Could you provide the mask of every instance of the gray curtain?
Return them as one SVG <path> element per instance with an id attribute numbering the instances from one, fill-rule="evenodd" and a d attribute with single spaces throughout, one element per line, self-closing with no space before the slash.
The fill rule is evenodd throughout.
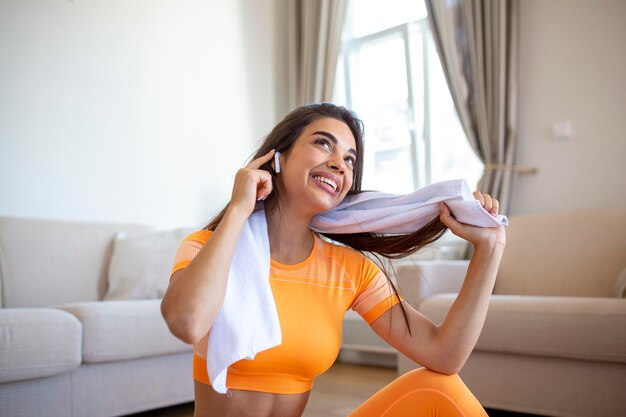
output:
<path id="1" fill-rule="evenodd" d="M 483 193 L 487 193 L 499 200 L 501 213 L 508 214 L 510 202 L 512 174 L 516 171 L 524 171 L 514 165 L 515 161 L 517 118 L 516 112 L 517 92 L 517 55 L 518 45 L 517 0 L 426 0 L 429 21 L 449 88 L 462 125 L 473 150 L 486 166 L 477 188 Z"/>
<path id="2" fill-rule="evenodd" d="M 315 102 L 331 101 L 336 68 L 346 11 L 347 0 L 288 0 L 289 44 L 288 56 L 289 64 L 289 110 L 304 104 Z"/>

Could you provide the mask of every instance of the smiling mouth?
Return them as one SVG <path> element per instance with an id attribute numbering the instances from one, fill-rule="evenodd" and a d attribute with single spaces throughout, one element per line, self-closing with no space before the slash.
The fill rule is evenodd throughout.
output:
<path id="1" fill-rule="evenodd" d="M 314 180 L 328 185 L 332 188 L 333 192 L 336 192 L 337 190 L 337 184 L 332 180 L 328 178 L 321 176 L 314 176 L 313 178 Z"/>

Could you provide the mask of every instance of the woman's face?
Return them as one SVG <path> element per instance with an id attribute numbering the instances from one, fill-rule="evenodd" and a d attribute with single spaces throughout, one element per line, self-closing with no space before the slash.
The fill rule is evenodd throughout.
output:
<path id="1" fill-rule="evenodd" d="M 323 118 L 314 121 L 306 127 L 286 154 L 281 155 L 281 171 L 279 175 L 281 184 L 282 198 L 287 199 L 290 205 L 294 205 L 300 209 L 303 214 L 312 215 L 331 209 L 338 205 L 343 199 L 352 186 L 355 164 L 357 160 L 355 139 L 349 127 L 343 122 L 333 118 Z"/>

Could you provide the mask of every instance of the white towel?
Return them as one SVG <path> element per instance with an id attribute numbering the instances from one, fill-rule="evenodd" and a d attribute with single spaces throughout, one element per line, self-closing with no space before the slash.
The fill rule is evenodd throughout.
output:
<path id="1" fill-rule="evenodd" d="M 312 230 L 324 233 L 348 233 L 371 232 L 394 234 L 414 232 L 439 216 L 438 202 L 444 201 L 449 207 L 451 212 L 459 222 L 482 227 L 494 227 L 502 225 L 508 225 L 508 219 L 504 215 L 491 216 L 473 196 L 465 180 L 460 179 L 441 182 L 432 184 L 407 195 L 396 195 L 377 192 L 364 192 L 346 197 L 340 205 L 332 210 L 321 213 L 314 217 L 311 224 Z"/>
<path id="2" fill-rule="evenodd" d="M 224 302 L 209 335 L 207 353 L 207 367 L 213 389 L 221 394 L 227 391 L 226 380 L 227 370 L 230 365 L 242 359 L 252 359 L 261 351 L 280 345 L 281 341 L 281 329 L 269 281 L 270 253 L 269 240 L 265 215 L 262 209 L 253 213 L 245 224 L 233 255 Z M 335 209 L 320 214 L 312 219 L 311 229 L 319 232 L 334 233 L 374 232 L 391 234 L 413 232 L 440 215 L 437 205 L 440 201 L 446 201 L 457 221 L 478 226 L 489 227 L 508 224 L 507 217 L 500 215 L 493 218 L 473 196 L 464 180 L 453 180 L 433 184 L 408 195 L 394 195 L 375 192 L 366 192 L 348 197 Z"/>
<path id="3" fill-rule="evenodd" d="M 245 223 L 236 247 L 230 268 L 224 303 L 209 333 L 207 352 L 207 367 L 212 386 L 219 393 L 226 393 L 227 389 L 226 382 L 227 370 L 230 365 L 242 359 L 253 359 L 258 352 L 280 345 L 281 341 L 281 330 L 275 303 L 269 282 L 270 258 L 269 240 L 264 210 L 253 213 Z"/>

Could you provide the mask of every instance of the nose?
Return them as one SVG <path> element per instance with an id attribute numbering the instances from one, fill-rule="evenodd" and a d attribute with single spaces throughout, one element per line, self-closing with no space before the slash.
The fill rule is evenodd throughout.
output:
<path id="1" fill-rule="evenodd" d="M 342 174 L 344 174 L 346 169 L 344 161 L 339 158 L 335 157 L 330 159 L 329 159 L 327 163 L 327 166 L 333 170 L 337 171 Z"/>

